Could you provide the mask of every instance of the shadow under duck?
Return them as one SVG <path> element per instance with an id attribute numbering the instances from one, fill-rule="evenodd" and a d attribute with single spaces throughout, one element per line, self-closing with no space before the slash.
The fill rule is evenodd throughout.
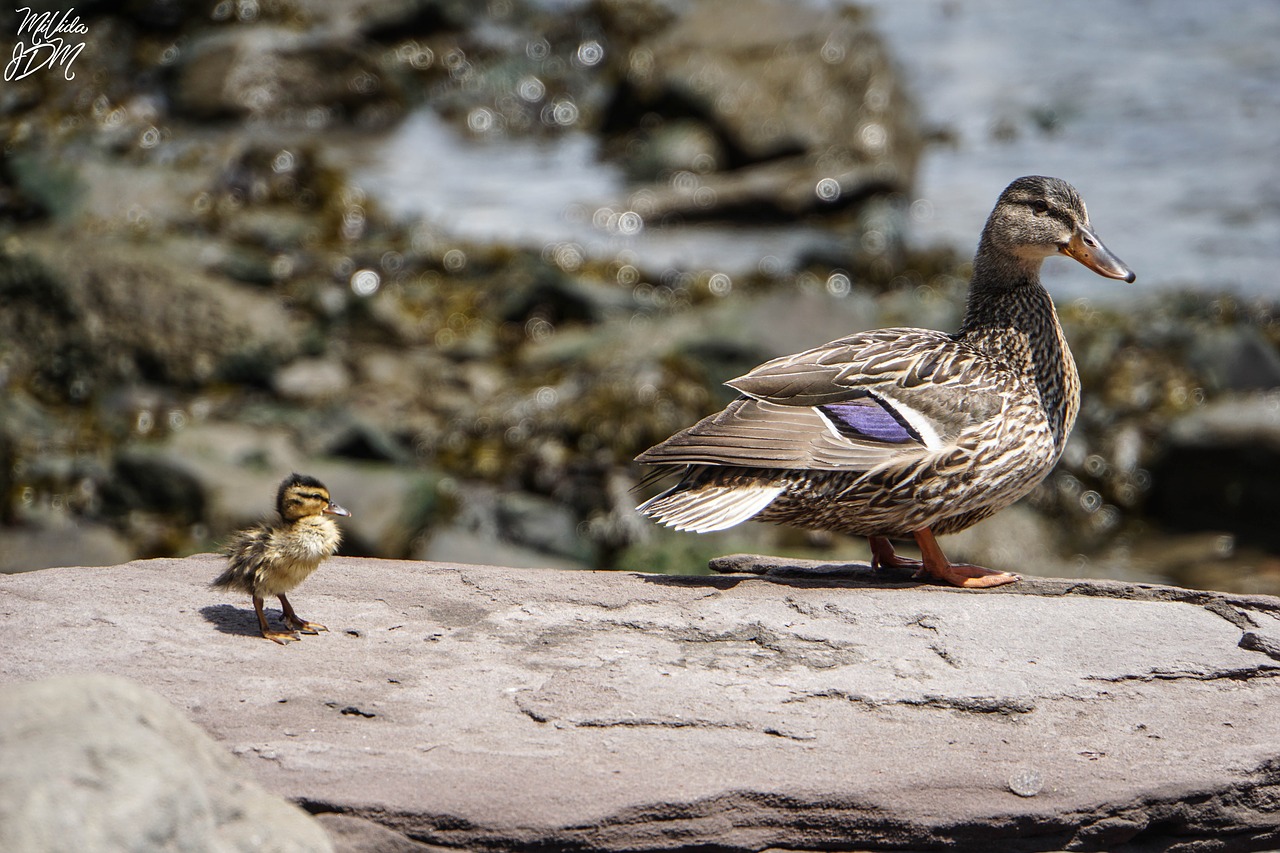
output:
<path id="1" fill-rule="evenodd" d="M 742 394 L 727 407 L 637 456 L 639 463 L 684 467 L 679 483 L 638 507 L 640 512 L 679 530 L 711 532 L 751 519 L 868 537 L 874 566 L 913 568 L 922 576 L 964 587 L 990 587 L 1018 580 L 1017 574 L 949 562 L 934 537 L 963 530 L 1020 499 L 1046 477 L 1061 456 L 1081 403 L 1079 377 L 1050 296 L 1039 281 L 1042 261 L 1055 254 L 1068 255 L 1104 277 L 1132 282 L 1136 276 L 1095 236 L 1083 200 L 1072 186 L 1056 177 L 1028 176 L 1013 181 L 1000 196 L 981 234 L 962 326 L 955 334 L 912 328 L 891 328 L 858 333 L 801 353 L 775 359 L 726 384 Z M 889 539 L 915 538 L 922 561 L 897 556 Z"/>
<path id="2" fill-rule="evenodd" d="M 251 594 L 262 637 L 282 644 L 299 639 L 296 632 L 314 634 L 328 628 L 299 618 L 285 595 L 308 577 L 322 561 L 337 552 L 342 534 L 330 516 L 351 516 L 349 512 L 333 501 L 327 488 L 316 478 L 294 473 L 281 483 L 277 492 L 278 520 L 261 523 L 236 533 L 223 549 L 229 561 L 228 567 L 211 585 L 217 588 L 242 591 Z M 271 631 L 263 610 L 264 598 L 272 594 L 280 600 L 287 631 Z"/>

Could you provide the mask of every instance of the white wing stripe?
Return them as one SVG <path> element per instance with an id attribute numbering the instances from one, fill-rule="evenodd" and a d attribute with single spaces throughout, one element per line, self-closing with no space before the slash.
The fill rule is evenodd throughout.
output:
<path id="1" fill-rule="evenodd" d="M 919 436 L 923 440 L 925 447 L 932 451 L 937 451 L 943 446 L 943 442 L 930 418 L 920 411 L 909 406 L 898 399 L 881 391 L 871 396 L 882 398 L 898 414 L 902 417 Z"/>
<path id="2" fill-rule="evenodd" d="M 759 513 L 785 490 L 782 485 L 709 486 L 701 488 L 668 491 L 644 503 L 637 508 L 639 512 L 677 530 L 704 533 L 726 529 L 749 519 Z"/>

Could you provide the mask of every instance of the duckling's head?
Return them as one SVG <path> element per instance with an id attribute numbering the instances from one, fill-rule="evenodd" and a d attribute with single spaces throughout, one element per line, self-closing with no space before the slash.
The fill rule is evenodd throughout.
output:
<path id="1" fill-rule="evenodd" d="M 293 473 L 280 484 L 277 497 L 277 509 L 282 519 L 287 522 L 294 522 L 303 518 L 325 514 L 344 516 L 350 516 L 350 512 L 333 502 L 327 488 L 318 480 L 310 476 Z"/>
<path id="2" fill-rule="evenodd" d="M 1002 193 L 986 224 L 982 239 L 986 249 L 1019 261 L 1028 268 L 1037 269 L 1043 259 L 1055 254 L 1062 254 L 1073 258 L 1104 277 L 1132 282 L 1137 277 L 1124 263 L 1107 249 L 1093 231 L 1084 202 L 1074 187 L 1057 177 L 1029 176 L 1014 180 Z"/>

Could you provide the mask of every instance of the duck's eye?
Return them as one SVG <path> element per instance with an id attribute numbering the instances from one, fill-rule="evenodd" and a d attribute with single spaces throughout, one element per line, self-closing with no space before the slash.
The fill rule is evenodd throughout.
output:
<path id="1" fill-rule="evenodd" d="M 1049 206 L 1045 201 L 1038 199 L 1030 202 L 1030 205 L 1033 211 L 1036 215 L 1042 215 L 1048 212 Z"/>

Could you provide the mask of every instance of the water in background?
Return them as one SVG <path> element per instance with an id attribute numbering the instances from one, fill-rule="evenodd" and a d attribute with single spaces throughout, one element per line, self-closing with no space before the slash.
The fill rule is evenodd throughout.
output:
<path id="1" fill-rule="evenodd" d="M 762 258 L 777 258 L 779 271 L 789 268 L 800 254 L 834 245 L 839 237 L 821 226 L 801 223 L 764 226 L 706 223 L 670 228 L 601 228 L 594 224 L 595 212 L 622 205 L 629 191 L 620 167 L 598 157 L 599 139 L 584 132 L 570 132 L 550 140 L 522 138 L 487 141 L 467 137 L 428 107 L 415 112 L 377 144 L 359 143 L 343 154 L 352 167 L 352 178 L 397 217 L 423 218 L 459 238 L 537 248 L 564 241 L 575 241 L 592 258 L 613 258 L 621 252 L 632 252 L 651 268 L 712 269 L 735 275 L 757 268 Z"/>
<path id="2" fill-rule="evenodd" d="M 968 253 L 998 192 L 1015 176 L 1038 173 L 1062 176 L 1082 190 L 1102 238 L 1139 274 L 1138 286 L 1097 287 L 1097 278 L 1069 263 L 1046 264 L 1045 279 L 1058 296 L 1116 299 L 1157 289 L 1228 290 L 1247 296 L 1280 294 L 1275 272 L 1280 255 L 1280 5 L 1271 0 L 1208 4 L 1193 0 L 1121 3 L 1024 4 L 1005 0 L 914 2 L 866 1 L 907 79 L 927 124 L 939 137 L 923 158 L 909 239 L 918 245 L 950 244 Z M 394 213 L 423 217 L 461 236 L 535 245 L 576 239 L 594 255 L 611 256 L 627 248 L 653 266 L 711 267 L 732 273 L 753 268 L 767 255 L 781 260 L 784 268 L 808 250 L 837 240 L 819 224 L 758 227 L 700 225 L 621 235 L 592 228 L 593 211 L 625 199 L 626 187 L 617 166 L 598 160 L 594 137 L 570 134 L 551 141 L 515 140 L 477 143 L 424 112 L 410 118 L 384 140 L 353 153 L 356 179 Z"/>
<path id="3" fill-rule="evenodd" d="M 1157 2 L 1033 4 L 987 0 L 917 3 L 866 0 L 917 97 L 927 123 L 955 134 L 955 145 L 933 147 L 924 160 L 916 189 L 933 204 L 934 219 L 917 230 L 917 240 L 941 239 L 967 246 L 978 232 L 996 193 L 1013 176 L 1031 173 L 1059 175 L 1074 183 L 1089 202 L 1091 216 L 1106 242 L 1138 273 L 1140 288 L 1226 289 L 1247 295 L 1280 294 L 1280 92 L 1280 4 L 1264 0 L 1213 4 L 1184 0 Z M 1065 264 L 1049 264 L 1045 276 L 1058 294 L 1095 293 L 1089 277 Z"/>

